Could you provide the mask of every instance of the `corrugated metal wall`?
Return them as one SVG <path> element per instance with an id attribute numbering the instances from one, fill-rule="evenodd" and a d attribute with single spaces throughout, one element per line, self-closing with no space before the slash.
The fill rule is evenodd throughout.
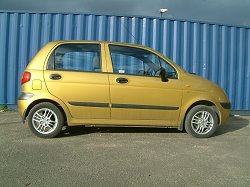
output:
<path id="1" fill-rule="evenodd" d="M 154 48 L 170 58 L 186 70 L 200 75 L 209 79 L 223 87 L 229 96 L 234 110 L 250 110 L 250 29 L 230 26 L 226 26 L 213 24 L 171 20 L 154 18 L 113 16 L 107 16 L 76 14 L 40 13 L 4 12 L 0 12 L 0 104 L 16 104 L 18 95 L 20 90 L 20 77 L 28 62 L 37 52 L 43 45 L 52 40 L 102 40 L 124 42 L 142 44 Z"/>

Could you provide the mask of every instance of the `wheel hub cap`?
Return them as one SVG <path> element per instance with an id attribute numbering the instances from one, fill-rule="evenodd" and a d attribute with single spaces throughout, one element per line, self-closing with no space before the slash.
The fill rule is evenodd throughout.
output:
<path id="1" fill-rule="evenodd" d="M 192 129 L 198 134 L 202 135 L 206 134 L 210 132 L 214 124 L 214 120 L 212 114 L 207 111 L 199 111 L 192 117 L 191 124 Z"/>
<path id="2" fill-rule="evenodd" d="M 47 108 L 44 108 L 37 110 L 34 114 L 32 118 L 32 122 L 34 129 L 38 132 L 42 134 L 48 134 L 53 132 L 56 128 L 58 124 L 58 119 L 56 114 L 51 110 Z"/>

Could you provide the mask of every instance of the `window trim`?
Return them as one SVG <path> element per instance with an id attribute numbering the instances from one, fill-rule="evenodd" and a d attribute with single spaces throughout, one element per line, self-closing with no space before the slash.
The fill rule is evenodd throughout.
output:
<path id="1" fill-rule="evenodd" d="M 102 58 L 102 45 L 99 43 L 63 43 L 59 45 L 54 48 L 50 54 L 48 59 L 47 61 L 46 70 L 54 71 L 58 71 L 75 72 L 79 72 L 96 73 L 103 73 L 103 69 L 102 67 L 103 63 Z M 62 69 L 55 69 L 55 50 L 60 47 L 66 45 L 98 45 L 99 47 L 99 54 L 100 68 L 101 70 L 97 72 L 93 71 L 86 71 L 78 70 Z M 49 67 L 50 63 L 50 59 L 52 55 L 53 57 L 52 61 L 53 65 L 51 70 Z"/>
<path id="2" fill-rule="evenodd" d="M 108 48 L 110 57 L 110 60 L 112 68 L 112 72 L 109 73 L 113 74 L 122 75 L 132 76 L 130 75 L 134 76 L 147 77 L 149 78 L 150 77 L 160 78 L 160 76 L 156 76 L 144 75 L 131 74 L 123 73 L 114 73 L 113 63 L 112 58 L 110 47 L 111 46 L 116 46 L 132 48 L 144 50 L 148 52 L 153 54 L 159 58 L 159 60 L 161 60 L 168 64 L 170 66 L 174 69 L 177 75 L 177 77 L 176 78 L 170 77 L 167 79 L 179 80 L 179 73 L 175 67 L 170 63 L 169 63 L 159 55 L 153 51 L 142 48 L 139 48 L 135 46 L 131 46 L 115 44 L 108 44 Z"/>

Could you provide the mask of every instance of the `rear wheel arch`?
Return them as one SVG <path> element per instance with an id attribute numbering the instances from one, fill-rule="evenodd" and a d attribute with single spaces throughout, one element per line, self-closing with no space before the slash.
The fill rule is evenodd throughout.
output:
<path id="1" fill-rule="evenodd" d="M 196 106 L 201 105 L 207 106 L 212 108 L 215 112 L 218 119 L 218 121 L 219 125 L 221 121 L 220 117 L 221 115 L 219 110 L 213 102 L 206 100 L 201 100 L 199 101 L 198 101 L 194 103 L 190 106 L 189 107 L 186 111 L 184 117 L 181 122 L 180 127 L 179 125 L 178 130 L 185 130 L 185 125 L 184 125 L 186 118 L 187 115 L 190 110 Z"/>
<path id="2" fill-rule="evenodd" d="M 58 103 L 52 100 L 48 99 L 38 99 L 40 100 L 36 100 L 31 103 L 28 107 L 25 113 L 25 121 L 30 112 L 32 108 L 38 104 L 45 102 L 48 102 L 54 105 L 61 111 L 64 118 L 65 122 L 67 122 L 67 116 L 62 106 Z"/>

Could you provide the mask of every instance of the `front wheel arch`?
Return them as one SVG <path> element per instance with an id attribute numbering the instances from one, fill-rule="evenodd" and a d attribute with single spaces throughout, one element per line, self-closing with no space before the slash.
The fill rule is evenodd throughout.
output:
<path id="1" fill-rule="evenodd" d="M 215 111 L 210 107 L 205 105 L 197 105 L 191 109 L 187 114 L 186 118 L 185 119 L 185 128 L 186 132 L 194 137 L 199 138 L 208 138 L 212 136 L 218 127 L 219 126 L 218 119 L 218 118 Z"/>
<path id="2" fill-rule="evenodd" d="M 200 105 L 204 105 L 210 107 L 215 111 L 218 121 L 219 125 L 221 121 L 221 117 L 220 117 L 221 115 L 219 110 L 216 106 L 215 104 L 210 101 L 205 100 L 201 100 L 199 101 L 198 101 L 194 103 L 190 106 L 189 107 L 186 111 L 184 117 L 181 121 L 180 126 L 179 124 L 178 130 L 182 131 L 184 130 L 185 132 L 185 123 L 184 125 L 186 118 L 186 117 L 189 111 L 196 106 Z"/>

